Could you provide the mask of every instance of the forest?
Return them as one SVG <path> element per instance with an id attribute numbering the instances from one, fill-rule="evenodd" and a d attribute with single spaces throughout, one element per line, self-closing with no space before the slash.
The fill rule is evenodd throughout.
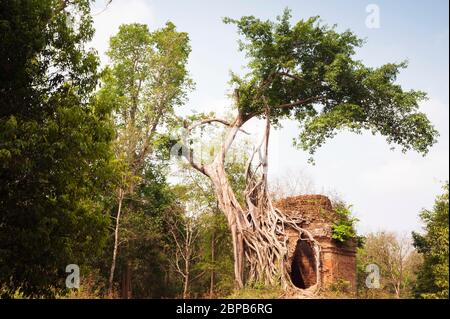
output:
<path id="1" fill-rule="evenodd" d="M 351 31 L 339 31 L 316 17 L 295 21 L 289 8 L 270 21 L 253 16 L 226 17 L 220 22 L 239 36 L 239 48 L 245 55 L 245 72 L 230 72 L 229 90 L 231 103 L 224 118 L 212 112 L 180 113 L 196 86 L 188 66 L 193 49 L 189 35 L 170 21 L 155 30 L 142 23 L 122 24 L 109 41 L 107 65 L 101 64 L 97 48 L 89 47 L 95 33 L 91 0 L 0 0 L 0 298 L 73 298 L 77 299 L 246 298 L 266 299 L 287 298 L 416 298 L 449 299 L 449 184 L 442 175 L 442 189 L 433 206 L 409 212 L 419 218 L 424 229 L 407 233 L 382 230 L 359 234 L 356 227 L 358 221 L 351 203 L 334 194 L 327 193 L 335 218 L 326 224 L 331 247 L 353 247 L 350 281 L 343 277 L 325 285 L 326 250 L 314 231 L 300 218 L 280 208 L 285 199 L 314 195 L 306 177 L 296 174 L 269 180 L 271 134 L 287 119 L 298 124 L 295 148 L 310 155 L 311 164 L 317 150 L 341 131 L 359 134 L 365 131 L 384 137 L 386 145 L 425 156 L 437 142 L 440 133 L 419 106 L 428 98 L 424 91 L 405 89 L 396 80 L 408 62 L 387 63 L 373 68 L 354 56 L 366 42 Z M 311 255 L 315 280 L 311 288 L 303 289 L 293 280 L 292 233 Z M 244 125 L 255 120 L 263 124 L 261 140 L 254 141 Z"/>

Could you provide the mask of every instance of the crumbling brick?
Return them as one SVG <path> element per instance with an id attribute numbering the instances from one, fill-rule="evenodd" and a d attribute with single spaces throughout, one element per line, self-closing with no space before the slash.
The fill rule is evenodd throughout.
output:
<path id="1" fill-rule="evenodd" d="M 320 195 L 303 195 L 299 196 L 290 197 L 277 201 L 274 205 L 287 215 L 294 217 L 301 217 L 304 221 L 299 226 L 309 231 L 318 242 L 321 247 L 321 286 L 326 289 L 332 288 L 333 284 L 347 282 L 348 286 L 349 292 L 356 292 L 356 242 L 352 240 L 342 243 L 332 239 L 332 226 L 338 217 L 332 206 L 331 202 L 326 196 Z M 308 288 L 316 283 L 316 268 L 311 246 L 307 241 L 300 240 L 298 231 L 292 228 L 287 228 L 288 242 L 288 260 L 291 267 L 290 272 L 293 283 L 300 288 Z"/>

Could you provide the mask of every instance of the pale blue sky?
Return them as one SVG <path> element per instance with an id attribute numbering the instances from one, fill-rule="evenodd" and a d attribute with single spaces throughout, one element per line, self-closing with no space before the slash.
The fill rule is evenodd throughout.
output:
<path id="1" fill-rule="evenodd" d="M 400 75 L 399 81 L 404 87 L 425 90 L 429 95 L 430 100 L 422 104 L 422 110 L 428 114 L 441 134 L 439 142 L 425 158 L 413 153 L 403 154 L 399 151 L 391 151 L 383 138 L 365 134 L 360 136 L 343 133 L 329 142 L 316 154 L 316 166 L 307 165 L 307 156 L 292 147 L 292 138 L 296 136 L 296 123 L 286 122 L 283 129 L 273 134 L 271 145 L 271 178 L 276 179 L 300 171 L 314 182 L 316 192 L 337 192 L 348 202 L 353 203 L 355 213 L 361 220 L 358 227 L 361 232 L 385 229 L 403 232 L 420 229 L 420 222 L 417 216 L 420 209 L 432 206 L 435 197 L 440 191 L 440 182 L 449 179 L 449 90 L 449 33 L 448 0 L 420 1 L 401 0 L 393 1 L 321 0 L 309 1 L 248 1 L 114 0 L 107 10 L 93 17 L 98 32 L 93 42 L 105 62 L 104 52 L 107 48 L 108 38 L 116 32 L 120 24 L 134 22 L 147 23 L 151 29 L 161 27 L 168 19 L 177 25 L 178 29 L 189 33 L 192 49 L 189 65 L 190 73 L 196 83 L 196 90 L 190 94 L 190 100 L 181 112 L 186 115 L 190 110 L 223 112 L 229 105 L 226 96 L 230 70 L 239 71 L 245 63 L 244 55 L 237 50 L 237 35 L 234 27 L 220 22 L 225 15 L 236 18 L 245 15 L 254 15 L 261 18 L 275 18 L 286 7 L 292 8 L 293 22 L 318 14 L 326 24 L 337 24 L 339 30 L 350 29 L 368 42 L 358 51 L 357 57 L 372 66 L 409 59 L 409 68 Z M 377 4 L 380 9 L 380 29 L 370 29 L 365 26 L 367 4 Z M 93 12 L 101 12 L 106 0 L 98 0 Z M 260 123 L 250 123 L 249 129 L 257 135 Z"/>

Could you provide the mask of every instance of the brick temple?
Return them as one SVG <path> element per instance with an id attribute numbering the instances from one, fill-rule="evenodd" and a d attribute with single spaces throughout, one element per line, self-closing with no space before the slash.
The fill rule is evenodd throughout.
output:
<path id="1" fill-rule="evenodd" d="M 332 232 L 332 226 L 337 217 L 330 200 L 326 196 L 320 195 L 305 195 L 285 198 L 275 203 L 275 206 L 286 214 L 292 216 L 301 216 L 305 221 L 299 226 L 309 231 L 318 242 L 321 248 L 321 284 L 324 289 L 329 289 L 334 284 L 340 283 L 348 286 L 349 292 L 356 292 L 356 244 L 353 240 L 343 243 L 336 241 L 331 238 Z M 315 285 L 317 280 L 315 260 L 312 248 L 308 241 L 300 240 L 298 232 L 291 228 L 287 229 L 288 238 L 288 253 L 289 263 L 291 267 L 290 272 L 292 283 L 299 288 L 306 289 Z"/>

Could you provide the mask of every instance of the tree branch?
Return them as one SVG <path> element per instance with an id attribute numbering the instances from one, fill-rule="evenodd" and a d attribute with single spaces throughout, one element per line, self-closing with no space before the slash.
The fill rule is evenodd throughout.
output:
<path id="1" fill-rule="evenodd" d="M 296 101 L 297 102 L 282 104 L 272 107 L 272 109 L 289 109 L 294 107 L 299 106 L 303 104 L 317 100 L 318 100 L 322 97 L 320 96 L 313 96 L 315 97 L 311 97 Z"/>
<path id="2" fill-rule="evenodd" d="M 305 81 L 304 79 L 298 76 L 285 72 L 278 72 L 277 74 L 281 76 L 284 76 L 294 79 L 294 80 Z"/>
<path id="3" fill-rule="evenodd" d="M 222 119 L 216 118 L 209 118 L 211 119 L 206 119 L 199 122 L 187 128 L 188 132 L 190 132 L 194 129 L 200 126 L 207 124 L 216 123 L 220 123 L 226 126 L 231 127 L 233 126 L 233 123 L 229 123 L 229 122 Z M 248 135 L 249 135 L 249 133 L 241 129 L 238 129 L 242 132 Z"/>

